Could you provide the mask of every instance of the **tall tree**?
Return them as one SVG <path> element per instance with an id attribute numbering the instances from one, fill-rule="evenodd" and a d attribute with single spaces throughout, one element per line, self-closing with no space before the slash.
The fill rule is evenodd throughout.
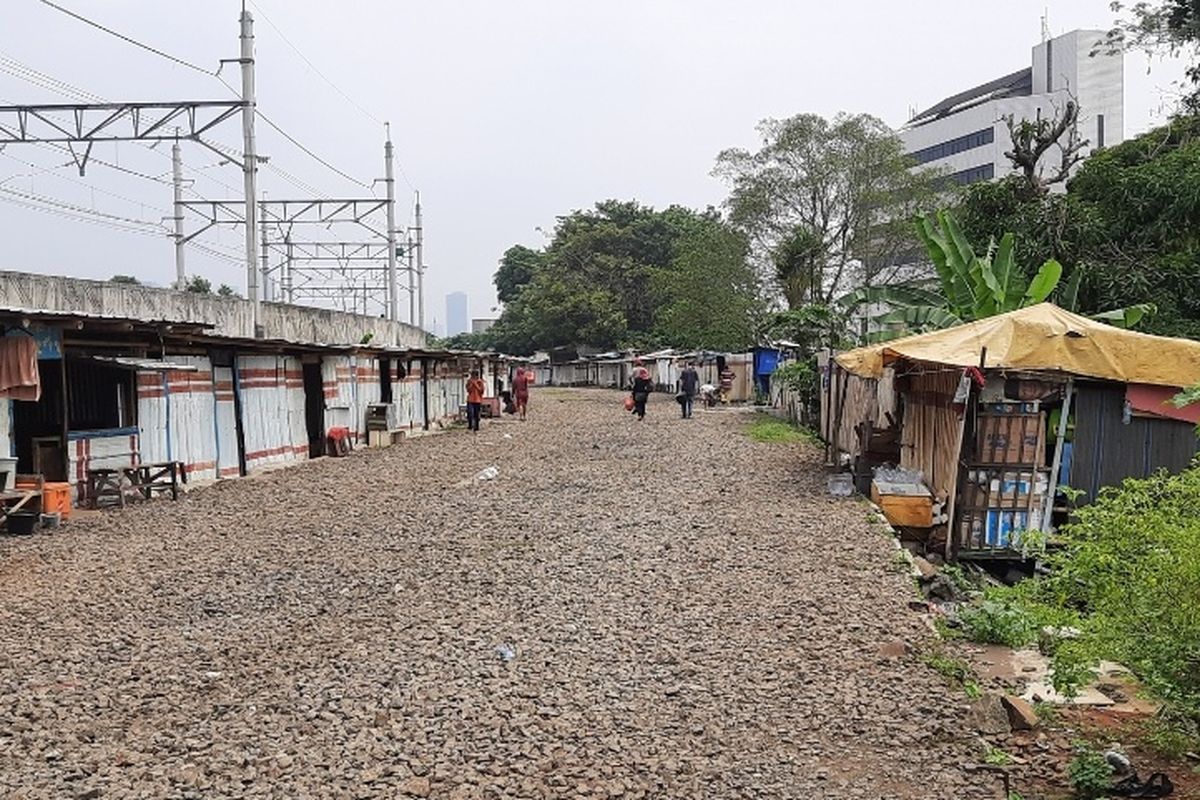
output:
<path id="1" fill-rule="evenodd" d="M 1200 297 L 1193 288 L 1200 284 L 1200 198 L 1194 188 L 1200 184 L 1200 116 L 1175 117 L 1168 125 L 1092 154 L 1067 183 L 1067 192 L 1031 195 L 1018 177 L 991 184 L 978 184 L 968 188 L 955 212 L 968 239 L 981 242 L 1008 230 L 1015 234 L 1017 263 L 1036 263 L 1053 258 L 1064 264 L 1067 276 L 1058 298 L 1059 303 L 1083 314 L 1097 314 L 1125 307 L 1154 303 L 1158 312 L 1139 327 L 1153 333 L 1200 338 Z"/>
<path id="2" fill-rule="evenodd" d="M 905 275 L 914 263 L 904 256 L 918 249 L 910 219 L 936 209 L 943 184 L 933 170 L 915 168 L 897 135 L 879 119 L 868 115 L 838 115 L 830 121 L 816 114 L 802 114 L 784 120 L 766 119 L 757 126 L 763 143 L 756 152 L 732 148 L 719 154 L 714 174 L 730 184 L 729 208 L 731 221 L 748 235 L 755 255 L 764 273 L 774 273 L 779 255 L 789 253 L 787 242 L 801 230 L 810 239 L 804 253 L 817 256 L 811 263 L 812 276 L 801 293 L 799 283 L 789 286 L 789 303 L 796 307 L 807 302 L 827 303 L 849 287 L 891 282 Z M 790 269 L 774 278 L 790 281 L 795 273 Z"/>
<path id="3" fill-rule="evenodd" d="M 497 297 L 501 303 L 509 303 L 515 300 L 521 292 L 532 280 L 542 262 L 543 256 L 540 252 L 521 245 L 514 245 L 505 251 L 499 263 L 499 267 L 494 276 L 494 281 L 497 291 Z"/>
<path id="4" fill-rule="evenodd" d="M 783 295 L 789 309 L 800 309 L 813 299 L 814 289 L 820 283 L 825 256 L 824 243 L 820 235 L 803 226 L 797 226 L 777 244 L 772 255 L 775 281 Z"/>
<path id="5" fill-rule="evenodd" d="M 1121 2 L 1112 2 L 1111 7 L 1118 12 L 1129 12 L 1108 33 L 1106 40 L 1101 46 L 1113 50 L 1141 49 L 1147 51 L 1187 57 L 1190 63 L 1186 71 L 1186 78 L 1189 83 L 1184 89 L 1181 107 L 1187 113 L 1200 113 L 1200 3 L 1196 0 L 1141 0 L 1129 6 Z"/>
<path id="6" fill-rule="evenodd" d="M 498 348 L 521 352 L 553 346 L 571 344 L 607 348 L 619 345 L 677 344 L 662 337 L 684 334 L 698 346 L 707 346 L 703 326 L 685 318 L 683 297 L 691 297 L 694 313 L 699 313 L 698 299 L 721 309 L 741 309 L 754 295 L 753 281 L 745 279 L 745 246 L 735 247 L 732 230 L 716 210 L 697 211 L 673 205 L 660 211 L 637 203 L 609 200 L 560 218 L 551 241 L 541 252 L 510 249 L 502 262 L 496 286 L 518 287 L 493 330 Z M 726 314 L 715 315 L 712 330 L 721 329 L 723 339 L 729 340 Z M 697 240 L 715 249 L 704 257 L 695 250 Z M 529 273 L 513 279 L 520 272 L 514 265 L 528 266 Z"/>
<path id="7" fill-rule="evenodd" d="M 657 313 L 654 331 L 658 341 L 675 347 L 724 351 L 740 351 L 754 344 L 756 325 L 761 314 L 755 273 L 746 261 L 747 245 L 744 237 L 725 226 L 709 225 L 685 236 L 677 245 L 678 254 L 669 269 L 660 270 L 654 275 L 655 295 L 664 301 Z"/>

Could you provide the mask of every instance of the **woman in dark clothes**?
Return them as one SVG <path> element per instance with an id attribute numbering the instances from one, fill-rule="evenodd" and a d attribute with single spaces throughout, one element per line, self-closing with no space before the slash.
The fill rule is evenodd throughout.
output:
<path id="1" fill-rule="evenodd" d="M 653 387 L 649 372 L 646 368 L 640 367 L 635 371 L 632 383 L 632 396 L 634 404 L 633 412 L 640 420 L 644 420 L 647 402 Z"/>

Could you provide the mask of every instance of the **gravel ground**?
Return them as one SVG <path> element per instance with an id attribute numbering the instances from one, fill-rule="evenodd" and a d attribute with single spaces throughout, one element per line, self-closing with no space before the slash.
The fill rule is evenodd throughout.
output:
<path id="1" fill-rule="evenodd" d="M 959 769 L 974 756 L 961 724 L 966 700 L 923 665 L 915 652 L 930 635 L 908 606 L 912 582 L 893 568 L 893 548 L 857 502 L 827 497 L 815 447 L 753 443 L 740 432 L 749 416 L 736 411 L 708 412 L 683 422 L 669 397 L 656 397 L 643 424 L 622 413 L 615 392 L 535 389 L 529 422 L 487 422 L 478 437 L 460 431 L 193 491 L 177 503 L 160 501 L 82 520 L 57 533 L 0 540 L 0 794 L 9 798 L 323 797 L 544 798 L 995 798 L 996 780 Z M 494 481 L 471 480 L 490 464 L 500 469 Z"/>

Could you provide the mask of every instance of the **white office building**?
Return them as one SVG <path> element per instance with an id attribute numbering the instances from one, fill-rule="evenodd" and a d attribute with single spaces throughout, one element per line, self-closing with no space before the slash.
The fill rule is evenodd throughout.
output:
<path id="1" fill-rule="evenodd" d="M 947 98 L 912 117 L 899 133 L 908 151 L 922 165 L 943 168 L 953 182 L 963 185 L 1003 177 L 1014 171 L 1004 153 L 1012 147 L 1004 116 L 1012 115 L 1017 119 L 1051 118 L 1073 98 L 1079 105 L 1078 135 L 1089 142 L 1082 153 L 1123 141 L 1123 56 L 1106 52 L 1091 55 L 1105 35 L 1104 31 L 1076 30 L 1043 42 L 1033 48 L 1031 66 Z M 1054 146 L 1043 157 L 1041 165 L 1048 176 L 1061 161 L 1061 152 Z"/>

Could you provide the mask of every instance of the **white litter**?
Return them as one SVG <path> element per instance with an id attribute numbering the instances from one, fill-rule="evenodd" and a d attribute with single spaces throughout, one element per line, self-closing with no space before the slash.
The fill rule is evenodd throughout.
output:
<path id="1" fill-rule="evenodd" d="M 499 475 L 499 471 L 497 467 L 493 465 L 486 468 L 480 472 L 475 476 L 476 480 L 484 481 L 493 480 Z"/>

